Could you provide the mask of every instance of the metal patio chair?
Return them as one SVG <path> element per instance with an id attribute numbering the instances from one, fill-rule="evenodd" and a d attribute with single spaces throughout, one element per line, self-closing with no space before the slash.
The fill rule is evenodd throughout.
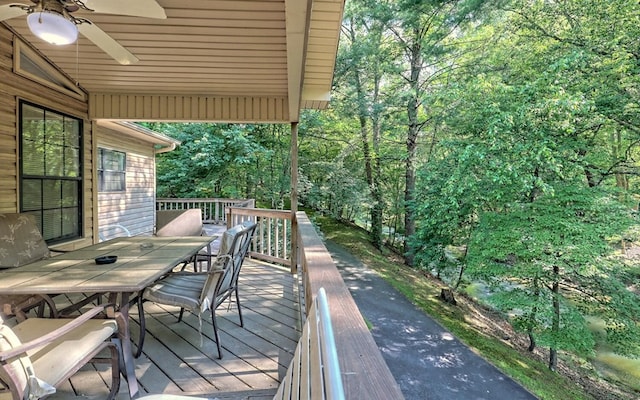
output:
<path id="1" fill-rule="evenodd" d="M 106 306 L 98 306 L 74 319 L 66 319 L 30 318 L 12 327 L 0 320 L 0 394 L 7 393 L 15 400 L 37 399 L 55 393 L 56 387 L 64 382 L 89 362 L 109 363 L 111 367 L 111 383 L 108 399 L 114 399 L 118 392 L 120 384 L 119 355 L 118 345 L 112 340 L 118 332 L 118 322 L 114 319 L 98 319 L 92 318 L 104 311 Z M 109 350 L 108 357 L 98 356 L 105 349 Z"/>
<path id="2" fill-rule="evenodd" d="M 138 299 L 138 306 L 140 322 L 140 331 L 138 347 L 135 357 L 139 357 L 143 347 L 146 327 L 143 302 L 150 301 L 160 304 L 178 306 L 180 310 L 178 322 L 182 320 L 183 314 L 186 309 L 198 315 L 199 319 L 207 309 L 211 312 L 212 324 L 218 352 L 218 359 L 222 356 L 215 311 L 225 300 L 230 299 L 234 294 L 241 327 L 243 322 L 238 289 L 238 280 L 243 261 L 248 251 L 257 224 L 251 223 L 246 226 L 241 224 L 226 231 L 223 235 L 220 253 L 209 261 L 207 271 L 195 272 L 186 271 L 172 272 L 145 289 Z"/>

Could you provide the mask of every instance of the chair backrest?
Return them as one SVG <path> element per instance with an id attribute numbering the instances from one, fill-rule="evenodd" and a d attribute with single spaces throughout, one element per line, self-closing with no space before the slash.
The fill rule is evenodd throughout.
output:
<path id="1" fill-rule="evenodd" d="M 22 398 L 29 397 L 24 395 L 28 384 L 27 368 L 32 368 L 31 360 L 27 357 L 24 357 L 13 360 L 0 368 L 0 379 L 2 382 L 15 383 L 15 386 L 11 386 L 10 389 L 14 397 Z M 0 326 L 0 351 L 4 351 L 12 349 L 20 345 L 21 343 L 9 326 L 8 328 L 3 322 Z"/>
<path id="2" fill-rule="evenodd" d="M 200 209 L 189 209 L 185 210 L 160 210 L 156 212 L 156 236 L 202 236 L 204 226 L 203 224 L 202 213 Z"/>
<path id="3" fill-rule="evenodd" d="M 246 248 L 244 250 L 245 256 L 247 251 L 254 233 L 257 226 L 256 223 L 250 220 L 247 220 L 230 228 L 224 232 L 221 241 L 218 252 L 218 254 L 227 254 L 229 250 L 236 234 L 244 229 L 253 227 L 253 230 L 250 235 L 249 240 L 245 242 Z"/>
<path id="4" fill-rule="evenodd" d="M 8 213 L 6 214 L 0 214 L 0 268 L 18 267 L 38 260 L 50 257 L 50 251 L 36 223 L 35 216 L 23 213 Z"/>
<path id="5" fill-rule="evenodd" d="M 211 272 L 210 277 L 201 295 L 201 304 L 207 302 L 215 306 L 228 297 L 237 284 L 242 263 L 246 255 L 252 238 L 256 228 L 256 223 L 238 224 L 225 232 L 222 239 L 221 250 L 216 259 L 217 264 L 210 266 L 209 271 Z M 212 276 L 216 270 L 222 270 L 221 276 Z M 224 245 L 225 252 L 221 253 Z M 215 285 L 211 284 L 215 279 Z"/>
<path id="6" fill-rule="evenodd" d="M 3 363 L 0 367 L 0 381 L 5 382 L 8 386 L 13 398 L 27 399 L 32 398 L 38 398 L 48 394 L 55 392 L 55 388 L 40 380 L 35 377 L 32 364 L 30 358 L 26 355 Z M 5 325 L 1 318 L 0 320 L 0 352 L 11 350 L 22 344 L 20 340 L 9 326 Z"/>
<path id="7" fill-rule="evenodd" d="M 231 258 L 232 265 L 231 277 L 228 279 L 223 279 L 220 289 L 220 293 L 230 290 L 236 287 L 243 261 L 246 256 L 257 225 L 250 222 L 241 224 L 240 225 L 241 229 L 235 234 L 234 239 L 226 254 Z"/>
<path id="8" fill-rule="evenodd" d="M 98 229 L 99 240 L 102 241 L 124 236 L 131 237 L 132 235 L 128 228 L 121 224 L 117 223 L 113 224 L 100 225 Z"/>

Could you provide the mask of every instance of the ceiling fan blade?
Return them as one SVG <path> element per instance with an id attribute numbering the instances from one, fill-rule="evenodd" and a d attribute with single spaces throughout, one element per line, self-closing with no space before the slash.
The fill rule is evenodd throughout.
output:
<path id="1" fill-rule="evenodd" d="M 27 14 L 27 11 L 20 7 L 28 7 L 27 5 L 15 3 L 13 5 L 19 5 L 19 7 L 14 6 L 11 4 L 0 6 L 0 21 L 2 21 Z"/>
<path id="2" fill-rule="evenodd" d="M 134 64 L 139 61 L 139 59 L 93 23 L 82 23 L 77 25 L 79 32 L 114 59 L 121 64 L 126 65 Z"/>
<path id="3" fill-rule="evenodd" d="M 84 3 L 87 7 L 93 10 L 97 13 L 113 14 L 122 15 L 143 17 L 148 18 L 163 19 L 167 18 L 164 8 L 159 5 L 156 0 L 85 0 Z"/>

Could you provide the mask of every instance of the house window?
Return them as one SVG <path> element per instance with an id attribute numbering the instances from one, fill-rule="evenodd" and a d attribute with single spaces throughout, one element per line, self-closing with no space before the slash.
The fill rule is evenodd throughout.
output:
<path id="1" fill-rule="evenodd" d="M 26 102 L 20 102 L 20 109 L 20 208 L 21 212 L 33 214 L 46 241 L 52 243 L 81 236 L 82 208 L 81 204 L 82 186 L 82 120 Z"/>
<path id="2" fill-rule="evenodd" d="M 98 163 L 98 188 L 99 192 L 121 192 L 126 190 L 126 181 L 125 177 L 126 163 L 126 153 L 102 148 L 99 148 Z"/>
<path id="3" fill-rule="evenodd" d="M 54 89 L 67 95 L 82 100 L 86 100 L 86 94 L 76 83 L 67 76 L 58 71 L 54 66 L 44 59 L 34 50 L 19 39 L 15 38 L 14 43 L 14 69 L 15 73 L 26 77 L 39 83 Z"/>

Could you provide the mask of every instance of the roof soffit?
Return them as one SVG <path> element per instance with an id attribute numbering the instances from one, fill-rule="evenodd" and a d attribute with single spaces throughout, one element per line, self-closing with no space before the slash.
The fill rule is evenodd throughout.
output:
<path id="1" fill-rule="evenodd" d="M 48 45 L 32 35 L 26 25 L 26 18 L 20 17 L 5 20 L 5 24 L 73 79 L 92 96 L 98 94 L 141 96 L 172 96 L 176 98 L 242 99 L 253 98 L 265 102 L 285 103 L 286 111 L 277 113 L 290 121 L 298 120 L 300 105 L 325 108 L 331 86 L 344 0 L 157 0 L 167 13 L 166 20 L 102 14 L 77 14 L 88 18 L 140 59 L 138 63 L 131 65 L 120 65 L 82 36 L 75 45 L 61 46 Z M 0 0 L 0 5 L 14 3 L 16 0 Z"/>

